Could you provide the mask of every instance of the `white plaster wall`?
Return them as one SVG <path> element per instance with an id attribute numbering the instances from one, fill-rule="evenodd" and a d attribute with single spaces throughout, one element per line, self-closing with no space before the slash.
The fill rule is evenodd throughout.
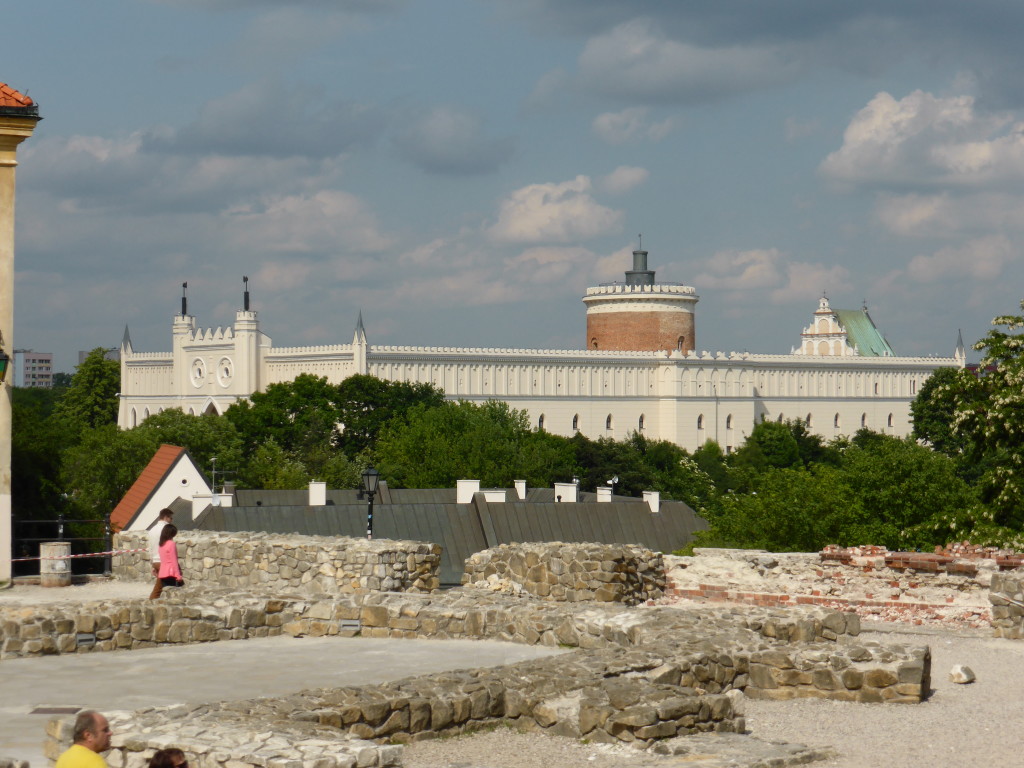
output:
<path id="1" fill-rule="evenodd" d="M 571 437 L 576 416 L 579 431 L 590 437 L 624 438 L 644 424 L 643 433 L 651 438 L 671 440 L 691 450 L 712 438 L 724 446 L 739 447 L 758 419 L 811 418 L 810 430 L 827 438 L 852 434 L 863 425 L 901 437 L 910 433 L 909 404 L 934 369 L 959 365 L 954 358 L 898 358 L 825 357 L 736 353 L 694 354 L 574 350 L 481 349 L 351 345 L 273 349 L 235 336 L 229 330 L 199 331 L 179 317 L 175 325 L 175 367 L 200 358 L 209 367 L 226 354 L 234 357 L 236 372 L 249 365 L 262 385 L 291 380 L 303 372 L 326 377 L 334 384 L 359 371 L 365 358 L 365 372 L 386 380 L 430 383 L 444 390 L 449 398 L 476 401 L 499 399 L 526 411 L 534 428 L 543 414 L 545 431 Z M 167 369 L 167 355 L 126 355 L 120 424 L 127 428 L 132 407 L 140 423 L 144 407 L 153 412 L 172 406 L 200 413 L 212 403 L 220 413 L 238 399 L 249 395 L 234 385 L 224 388 L 209 373 L 199 387 L 182 371 Z M 704 429 L 698 429 L 697 420 L 703 414 Z M 247 321 L 248 334 L 258 333 Z M 840 428 L 833 426 L 838 413 Z"/>
<path id="2" fill-rule="evenodd" d="M 125 530 L 148 530 L 157 519 L 159 512 L 179 498 L 191 501 L 194 495 L 199 494 L 209 495 L 211 491 L 206 479 L 187 456 L 183 455 L 176 462 L 161 485 L 147 502 L 139 514 Z"/>

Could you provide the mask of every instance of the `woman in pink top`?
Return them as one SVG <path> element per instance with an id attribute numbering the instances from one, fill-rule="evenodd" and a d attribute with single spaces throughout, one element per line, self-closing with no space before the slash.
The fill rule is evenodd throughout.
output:
<path id="1" fill-rule="evenodd" d="M 184 583 L 179 565 L 177 549 L 174 539 L 178 530 L 173 524 L 167 523 L 161 531 L 159 547 L 160 566 L 158 575 L 165 587 L 182 586 Z"/>

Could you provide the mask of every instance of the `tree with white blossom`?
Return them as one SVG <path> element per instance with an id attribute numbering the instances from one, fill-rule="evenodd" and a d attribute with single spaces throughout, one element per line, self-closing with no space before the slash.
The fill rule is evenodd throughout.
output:
<path id="1" fill-rule="evenodd" d="M 964 440 L 965 458 L 980 467 L 979 490 L 990 511 L 989 522 L 1019 535 L 1024 526 L 1024 314 L 999 316 L 992 321 L 993 329 L 974 345 L 974 349 L 984 352 L 975 377 L 968 371 L 963 371 L 960 386 L 954 388 L 955 411 L 952 424 L 954 432 Z M 1020 307 L 1024 313 L 1024 300 Z"/>

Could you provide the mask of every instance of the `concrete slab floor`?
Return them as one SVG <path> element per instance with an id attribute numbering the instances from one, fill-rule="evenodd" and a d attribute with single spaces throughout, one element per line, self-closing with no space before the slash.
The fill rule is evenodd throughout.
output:
<path id="1" fill-rule="evenodd" d="M 45 725 L 51 714 L 31 714 L 36 707 L 76 706 L 99 710 L 125 710 L 182 703 L 198 703 L 286 694 L 309 688 L 379 683 L 410 676 L 457 669 L 498 666 L 563 652 L 558 649 L 485 641 L 461 640 L 402 640 L 355 638 L 298 638 L 284 637 L 218 642 L 135 650 L 0 660 L 0 755 L 30 761 L 33 768 L 46 768 L 42 747 Z"/>

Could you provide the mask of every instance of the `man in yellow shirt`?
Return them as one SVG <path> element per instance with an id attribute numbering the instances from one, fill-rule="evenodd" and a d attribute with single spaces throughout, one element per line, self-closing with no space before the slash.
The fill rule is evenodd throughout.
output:
<path id="1" fill-rule="evenodd" d="M 107 768 L 107 763 L 99 753 L 107 751 L 110 747 L 111 731 L 107 718 L 95 711 L 87 710 L 78 714 L 75 723 L 73 735 L 74 744 L 58 758 L 54 768 Z"/>

